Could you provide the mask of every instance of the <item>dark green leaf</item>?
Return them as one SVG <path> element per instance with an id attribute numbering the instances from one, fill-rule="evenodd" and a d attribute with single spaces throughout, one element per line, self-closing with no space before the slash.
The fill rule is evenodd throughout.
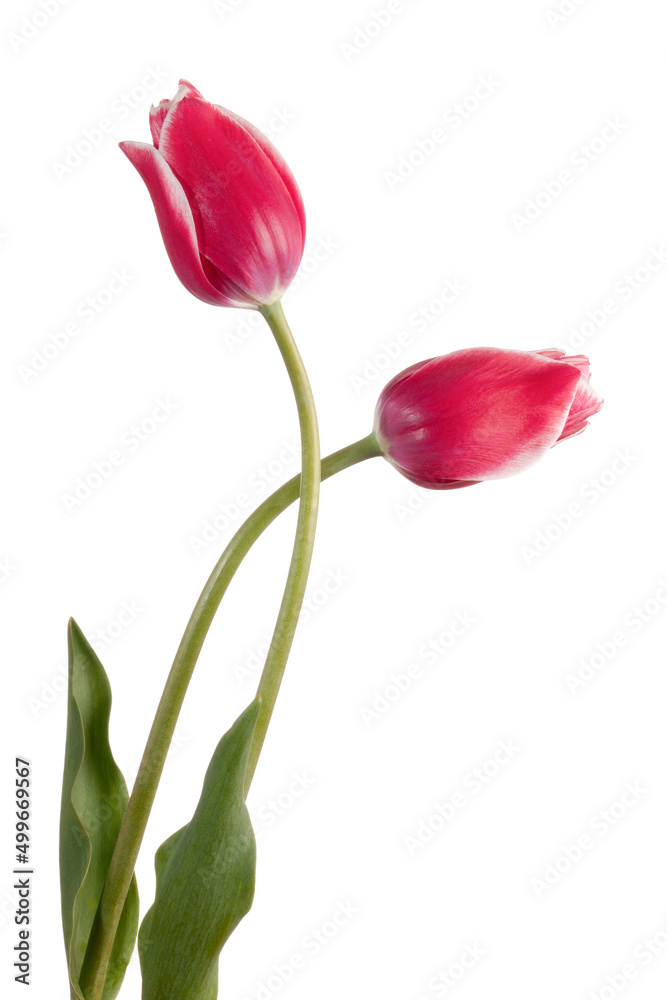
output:
<path id="1" fill-rule="evenodd" d="M 62 915 L 72 1000 L 84 1000 L 79 985 L 79 976 L 91 929 L 122 819 L 128 802 L 127 786 L 112 756 L 108 736 L 111 696 L 109 681 L 97 656 L 74 621 L 70 620 L 68 632 L 69 664 L 67 731 L 60 826 L 60 863 Z M 136 883 L 133 879 L 116 937 L 103 993 L 103 1000 L 112 1000 L 117 995 L 134 948 L 137 932 L 139 903 Z"/>
<path id="2" fill-rule="evenodd" d="M 200 799 L 191 821 L 165 841 L 156 854 L 156 899 L 142 923 L 139 935 L 139 949 L 143 981 L 142 1000 L 215 1000 L 217 994 L 218 956 L 225 942 L 253 903 L 255 872 L 255 841 L 243 793 L 248 755 L 260 705 L 257 699 L 250 704 L 218 744 L 206 774 Z"/>

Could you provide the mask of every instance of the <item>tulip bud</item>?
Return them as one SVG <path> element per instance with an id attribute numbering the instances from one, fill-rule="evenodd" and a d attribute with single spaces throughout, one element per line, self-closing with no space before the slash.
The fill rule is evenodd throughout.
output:
<path id="1" fill-rule="evenodd" d="M 182 80 L 174 100 L 162 100 L 149 114 L 154 145 L 137 142 L 120 142 L 120 147 L 139 172 L 151 195 L 167 252 L 179 279 L 191 293 L 209 304 L 259 309 L 278 301 L 295 276 L 303 253 L 305 234 L 305 215 L 302 199 L 291 171 L 270 141 L 250 123 L 219 106 L 207 102 L 193 86 Z"/>
<path id="2" fill-rule="evenodd" d="M 408 479 L 424 488 L 451 489 L 512 475 L 533 464 L 559 441 L 584 431 L 589 417 L 600 410 L 603 401 L 589 384 L 590 370 L 588 359 L 583 356 L 568 357 L 560 350 L 529 352 L 492 348 L 475 348 L 462 350 L 413 365 L 394 378 L 381 393 L 375 412 L 374 432 L 383 455 Z"/>

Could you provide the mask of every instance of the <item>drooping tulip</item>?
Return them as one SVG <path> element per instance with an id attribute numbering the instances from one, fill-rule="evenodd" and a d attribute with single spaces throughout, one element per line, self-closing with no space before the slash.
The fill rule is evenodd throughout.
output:
<path id="1" fill-rule="evenodd" d="M 152 198 L 165 247 L 177 276 L 190 292 L 209 304 L 250 308 L 270 305 L 279 300 L 293 279 L 302 258 L 305 235 L 305 215 L 301 195 L 291 171 L 277 150 L 257 128 L 232 112 L 205 100 L 192 85 L 182 79 L 176 96 L 151 108 L 150 122 L 153 144 L 125 141 L 119 145 L 141 175 Z"/>
<path id="2" fill-rule="evenodd" d="M 584 431 L 590 417 L 602 407 L 602 399 L 589 384 L 590 364 L 585 356 L 568 357 L 557 349 L 532 352 L 494 348 L 471 348 L 412 365 L 393 379 L 382 391 L 375 412 L 374 431 L 382 453 L 405 477 L 425 488 L 450 489 L 514 475 L 536 462 L 559 441 Z"/>

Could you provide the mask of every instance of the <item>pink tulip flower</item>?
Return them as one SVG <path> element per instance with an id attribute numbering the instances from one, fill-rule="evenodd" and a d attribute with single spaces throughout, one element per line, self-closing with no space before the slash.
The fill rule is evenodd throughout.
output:
<path id="1" fill-rule="evenodd" d="M 586 356 L 568 357 L 559 349 L 530 352 L 493 348 L 471 348 L 415 364 L 396 376 L 382 391 L 375 412 L 374 431 L 383 454 L 405 477 L 424 488 L 451 489 L 514 475 L 536 462 L 557 442 L 584 431 L 589 417 L 600 410 L 603 400 L 589 385 L 590 365 Z"/>
<path id="2" fill-rule="evenodd" d="M 276 149 L 260 131 L 240 117 L 215 104 L 207 102 L 193 86 L 182 80 L 174 100 L 164 100 L 150 110 L 150 126 L 154 145 L 138 142 L 120 142 L 120 147 L 139 172 L 151 195 L 165 246 L 175 272 L 187 289 L 201 300 L 214 305 L 253 308 L 271 304 L 280 299 L 294 277 L 302 258 L 305 235 L 305 215 L 302 199 L 292 173 Z"/>

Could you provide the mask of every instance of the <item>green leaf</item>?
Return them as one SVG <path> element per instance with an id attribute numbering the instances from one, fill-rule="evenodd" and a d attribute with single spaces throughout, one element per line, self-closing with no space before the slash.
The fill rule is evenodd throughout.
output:
<path id="1" fill-rule="evenodd" d="M 254 892 L 256 849 L 254 836 L 243 794 L 245 775 L 251 741 L 260 707 L 259 699 L 255 699 L 219 742 L 207 771 L 200 799 L 191 821 L 162 844 L 156 855 L 156 899 L 142 923 L 139 935 L 139 949 L 143 981 L 142 1000 L 216 1000 L 218 981 L 218 956 L 225 942 L 252 904 Z"/>
<path id="2" fill-rule="evenodd" d="M 127 786 L 109 747 L 108 730 L 111 705 L 111 690 L 107 676 L 97 656 L 74 621 L 70 620 L 68 631 L 69 665 L 67 730 L 60 827 L 60 871 L 62 916 L 72 1000 L 85 1000 L 78 982 L 87 945 L 121 822 L 128 800 Z M 133 951 L 137 933 L 139 906 L 136 880 L 133 879 L 116 937 L 103 992 L 103 1000 L 112 1000 L 117 995 Z"/>

